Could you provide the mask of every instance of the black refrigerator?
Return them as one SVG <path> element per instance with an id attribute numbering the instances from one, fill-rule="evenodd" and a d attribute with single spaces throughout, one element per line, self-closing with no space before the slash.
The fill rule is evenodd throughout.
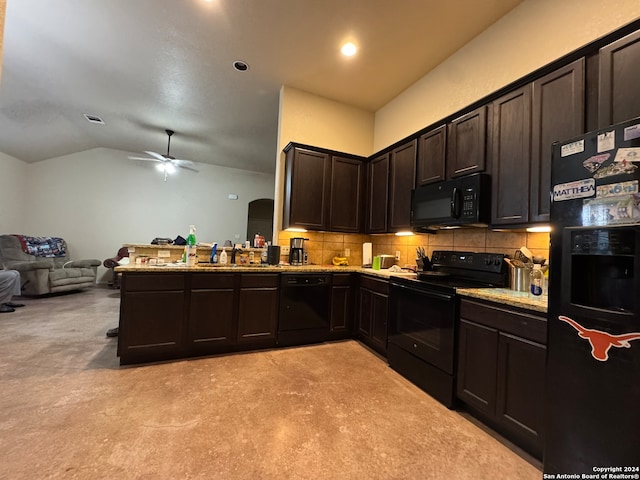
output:
<path id="1" fill-rule="evenodd" d="M 640 117 L 574 138 L 554 144 L 551 177 L 551 237 L 547 357 L 545 403 L 545 443 L 543 463 L 546 477 L 567 478 L 639 478 L 640 460 Z M 612 473 L 632 476 L 612 477 Z"/>

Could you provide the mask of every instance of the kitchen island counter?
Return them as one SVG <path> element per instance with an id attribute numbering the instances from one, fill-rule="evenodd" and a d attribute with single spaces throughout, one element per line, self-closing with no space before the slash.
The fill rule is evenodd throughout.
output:
<path id="1" fill-rule="evenodd" d="M 241 273 L 356 273 L 369 275 L 384 278 L 390 278 L 396 276 L 415 278 L 416 274 L 408 271 L 398 272 L 394 272 L 387 269 L 376 270 L 355 266 L 311 265 L 294 266 L 286 265 L 230 265 L 222 266 L 218 264 L 203 263 L 190 267 L 183 264 L 173 263 L 169 263 L 162 265 L 126 265 L 115 267 L 116 273 L 135 272 L 153 273 L 168 272 L 189 272 L 212 273 L 232 273 L 236 272 Z"/>
<path id="2" fill-rule="evenodd" d="M 154 273 L 167 272 L 232 273 L 349 273 L 362 274 L 387 279 L 398 277 L 416 279 L 416 274 L 408 271 L 394 272 L 387 269 L 376 270 L 355 266 L 311 265 L 296 266 L 284 265 L 273 266 L 269 265 L 231 265 L 223 266 L 204 263 L 189 267 L 183 264 L 168 263 L 164 265 L 129 265 L 116 267 L 115 271 L 119 273 L 132 272 Z M 519 292 L 505 288 L 459 288 L 455 291 L 461 296 L 481 299 L 536 311 L 546 313 L 548 296 L 533 297 L 527 292 Z"/>

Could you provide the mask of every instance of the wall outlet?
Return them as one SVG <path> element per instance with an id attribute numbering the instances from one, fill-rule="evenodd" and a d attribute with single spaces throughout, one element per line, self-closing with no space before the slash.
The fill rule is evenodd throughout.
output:
<path id="1" fill-rule="evenodd" d="M 401 251 L 396 251 L 395 254 L 395 258 L 398 262 L 400 259 Z"/>
<path id="2" fill-rule="evenodd" d="M 290 251 L 290 247 L 288 246 L 282 246 L 281 249 L 281 255 L 289 255 Z"/>
<path id="3" fill-rule="evenodd" d="M 344 253 L 345 257 L 349 257 L 350 255 L 350 250 L 349 248 L 345 248 Z"/>

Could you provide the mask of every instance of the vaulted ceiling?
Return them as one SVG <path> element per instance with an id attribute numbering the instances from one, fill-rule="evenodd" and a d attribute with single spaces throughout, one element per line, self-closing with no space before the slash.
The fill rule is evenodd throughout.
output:
<path id="1" fill-rule="evenodd" d="M 171 142 L 171 155 L 199 162 L 272 173 L 275 165 L 279 89 L 286 85 L 375 112 L 521 2 L 511 0 L 259 0 L 7 0 L 2 73 L 0 88 L 0 151 L 30 163 L 98 147 L 137 152 L 148 150 L 166 153 L 166 128 L 177 131 Z M 355 57 L 343 57 L 338 49 L 347 40 L 360 47 Z M 82 114 L 96 115 L 104 120 L 105 125 L 90 124 Z M 250 67 L 243 73 L 232 68 L 235 60 L 245 61 Z"/>

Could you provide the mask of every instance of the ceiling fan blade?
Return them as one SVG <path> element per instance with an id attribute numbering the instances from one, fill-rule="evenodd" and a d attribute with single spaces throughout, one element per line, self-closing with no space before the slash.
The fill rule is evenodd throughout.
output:
<path id="1" fill-rule="evenodd" d="M 188 166 L 178 164 L 177 166 L 180 168 L 196 172 L 198 172 L 200 171 L 196 169 Z"/>
<path id="2" fill-rule="evenodd" d="M 155 152 L 150 151 L 146 151 L 143 153 L 145 153 L 153 157 L 154 157 L 160 161 L 164 161 L 163 162 L 167 161 L 167 158 L 160 154 Z"/>
<path id="3" fill-rule="evenodd" d="M 181 166 L 185 165 L 189 166 L 193 166 L 194 164 L 194 162 L 189 160 L 179 159 L 172 159 L 171 161 L 175 164 Z"/>
<path id="4" fill-rule="evenodd" d="M 132 160 L 151 161 L 156 162 L 160 162 L 160 160 L 153 158 L 137 157 L 129 156 L 128 159 Z"/>

